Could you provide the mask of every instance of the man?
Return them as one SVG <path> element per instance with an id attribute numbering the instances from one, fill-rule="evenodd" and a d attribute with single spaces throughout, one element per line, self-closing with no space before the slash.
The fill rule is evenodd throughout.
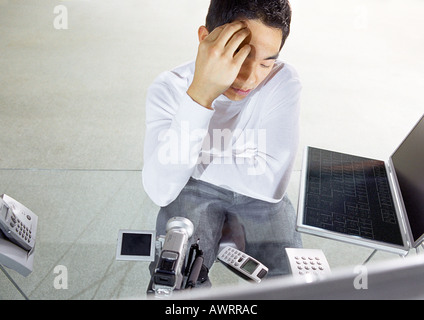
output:
<path id="1" fill-rule="evenodd" d="M 269 275 L 280 275 L 289 272 L 284 247 L 301 247 L 300 237 L 295 230 L 295 212 L 285 193 L 291 174 L 298 144 L 299 101 L 301 86 L 294 68 L 278 60 L 279 54 L 290 31 L 291 10 L 287 0 L 238 1 L 230 0 L 212 0 L 206 20 L 206 26 L 199 27 L 198 34 L 200 43 L 196 60 L 160 75 L 149 89 L 146 104 L 146 130 L 144 156 L 143 183 L 146 192 L 153 201 L 161 207 L 157 220 L 157 234 L 165 234 L 166 223 L 172 216 L 182 216 L 192 220 L 195 229 L 191 242 L 200 239 L 199 246 L 204 251 L 205 265 L 210 268 L 216 258 L 224 224 L 227 220 L 236 221 L 241 228 L 232 230 L 234 238 L 243 238 L 246 252 L 269 267 Z"/>

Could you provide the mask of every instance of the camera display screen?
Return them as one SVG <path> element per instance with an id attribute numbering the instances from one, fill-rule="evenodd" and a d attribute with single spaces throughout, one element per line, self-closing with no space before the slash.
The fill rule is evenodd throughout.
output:
<path id="1" fill-rule="evenodd" d="M 150 255 L 150 246 L 152 239 L 152 234 L 124 233 L 122 239 L 121 254 L 126 255 L 139 255 L 146 256 Z"/>
<path id="2" fill-rule="evenodd" d="M 258 262 L 257 264 L 254 260 L 251 259 L 247 259 L 249 260 L 241 266 L 241 268 L 250 274 L 251 274 L 255 271 L 257 266 L 258 266 Z"/>
<path id="3" fill-rule="evenodd" d="M 119 230 L 118 241 L 116 257 L 117 260 L 128 260 L 149 261 L 154 261 L 155 245 L 155 231 L 145 231 L 123 230 Z"/>

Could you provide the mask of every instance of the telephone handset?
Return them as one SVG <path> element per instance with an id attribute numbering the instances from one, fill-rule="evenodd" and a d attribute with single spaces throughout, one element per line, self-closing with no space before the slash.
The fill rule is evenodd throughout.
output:
<path id="1" fill-rule="evenodd" d="M 0 197 L 0 229 L 8 239 L 22 248 L 28 251 L 32 250 L 34 247 L 36 236 L 36 230 L 38 217 L 34 213 L 17 201 L 5 194 Z"/>

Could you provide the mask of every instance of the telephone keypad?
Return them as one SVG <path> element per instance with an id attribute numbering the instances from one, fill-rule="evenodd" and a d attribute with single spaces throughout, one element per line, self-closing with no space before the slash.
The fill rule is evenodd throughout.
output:
<path id="1" fill-rule="evenodd" d="M 331 272 L 330 267 L 326 258 L 321 249 L 290 248 L 285 248 L 286 252 L 289 259 L 289 263 L 292 275 L 296 278 L 302 279 L 305 276 L 312 276 L 320 278 L 327 275 Z"/>
<path id="2" fill-rule="evenodd" d="M 36 234 L 37 216 L 15 200 L 3 194 L 0 199 L 0 227 L 4 234 L 13 242 L 14 242 L 26 250 L 30 250 L 34 247 Z"/>
<path id="3" fill-rule="evenodd" d="M 234 266 L 239 266 L 242 261 L 246 258 L 246 255 L 239 251 L 233 248 L 228 248 L 226 252 L 222 255 L 222 258 L 226 260 L 230 263 L 236 265 Z"/>

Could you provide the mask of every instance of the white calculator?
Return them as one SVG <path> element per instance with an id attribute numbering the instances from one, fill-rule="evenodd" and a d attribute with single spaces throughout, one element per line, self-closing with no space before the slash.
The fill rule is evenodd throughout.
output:
<path id="1" fill-rule="evenodd" d="M 327 260 L 322 250 L 320 249 L 289 248 L 285 248 L 288 257 L 291 271 L 293 277 L 307 281 L 321 278 L 331 273 L 331 270 Z"/>

